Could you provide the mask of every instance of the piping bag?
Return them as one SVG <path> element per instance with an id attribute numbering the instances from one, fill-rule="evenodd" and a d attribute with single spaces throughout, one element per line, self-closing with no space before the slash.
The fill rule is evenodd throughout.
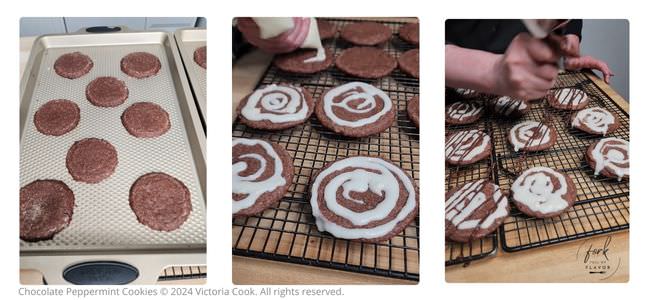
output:
<path id="1" fill-rule="evenodd" d="M 569 23 L 570 19 L 522 19 L 523 23 L 531 35 L 536 38 L 543 40 L 560 53 L 560 57 L 557 63 L 558 68 L 565 68 L 564 60 L 565 57 L 580 57 L 579 53 L 567 51 L 565 46 L 563 47 L 565 31 L 565 26 Z"/>

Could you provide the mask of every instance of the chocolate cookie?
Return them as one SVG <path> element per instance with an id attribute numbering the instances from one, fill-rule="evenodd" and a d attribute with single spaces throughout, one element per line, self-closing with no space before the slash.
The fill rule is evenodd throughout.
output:
<path id="1" fill-rule="evenodd" d="M 303 123 L 310 117 L 314 110 L 314 101 L 309 91 L 299 87 L 287 84 L 271 84 L 256 90 L 242 99 L 238 105 L 237 112 L 240 117 L 240 121 L 247 126 L 258 129 L 277 130 L 289 128 Z"/>
<path id="2" fill-rule="evenodd" d="M 163 108 L 156 104 L 149 102 L 139 102 L 133 104 L 124 111 L 121 117 L 122 123 L 126 130 L 133 136 L 140 138 L 151 138 L 160 136 L 166 133 L 170 129 L 171 125 L 168 113 Z"/>
<path id="3" fill-rule="evenodd" d="M 540 122 L 532 121 L 524 121 L 513 126 L 509 131 L 508 140 L 513 147 L 515 152 L 521 151 L 541 151 L 552 147 L 557 139 L 557 134 L 554 128 Z"/>
<path id="4" fill-rule="evenodd" d="M 127 55 L 121 59 L 121 70 L 126 74 L 132 77 L 138 78 L 140 79 L 149 77 L 157 74 L 161 68 L 161 63 L 159 59 L 155 55 L 145 52 L 135 52 Z"/>
<path id="5" fill-rule="evenodd" d="M 200 66 L 205 69 L 207 69 L 207 46 L 203 46 L 198 48 L 194 51 L 193 58 L 196 63 Z"/>
<path id="6" fill-rule="evenodd" d="M 90 183 L 98 183 L 111 176 L 114 172 L 118 162 L 117 152 L 113 146 L 108 142 L 102 139 L 92 138 L 87 138 L 75 142 L 67 152 L 66 161 L 66 166 L 68 171 L 75 181 Z"/>
<path id="7" fill-rule="evenodd" d="M 410 119 L 415 123 L 416 127 L 419 127 L 419 96 L 416 95 L 409 100 L 407 106 L 407 113 Z"/>
<path id="8" fill-rule="evenodd" d="M 590 99 L 588 95 L 584 91 L 574 88 L 564 88 L 553 91 L 547 98 L 549 105 L 555 108 L 565 110 L 580 110 L 584 108 L 588 104 Z"/>
<path id="9" fill-rule="evenodd" d="M 232 213 L 234 217 L 255 215 L 276 204 L 284 195 L 292 184 L 293 176 L 293 162 L 289 153 L 281 146 L 275 143 L 259 139 L 233 138 L 232 143 Z"/>
<path id="10" fill-rule="evenodd" d="M 409 23 L 400 27 L 399 32 L 398 34 L 401 39 L 411 44 L 418 46 L 419 44 L 419 23 Z"/>
<path id="11" fill-rule="evenodd" d="M 448 124 L 456 125 L 461 124 L 468 124 L 472 123 L 476 121 L 483 115 L 484 111 L 484 107 L 480 102 L 476 101 L 469 102 L 463 101 L 459 101 L 446 106 L 445 122 Z"/>
<path id="12" fill-rule="evenodd" d="M 586 153 L 586 159 L 588 163 L 594 171 L 594 175 L 602 175 L 611 178 L 616 178 L 620 181 L 629 178 L 629 142 L 625 140 L 617 138 L 604 138 L 590 145 Z"/>
<path id="13" fill-rule="evenodd" d="M 342 28 L 340 34 L 341 38 L 353 44 L 361 46 L 374 46 L 388 41 L 392 35 L 390 28 L 384 25 L 374 22 L 357 22 L 346 25 Z"/>
<path id="14" fill-rule="evenodd" d="M 445 154 L 446 162 L 453 165 L 465 165 L 474 163 L 487 157 L 491 154 L 492 148 L 491 138 L 483 132 L 475 129 L 470 130 L 458 131 L 447 136 L 445 140 Z"/>
<path id="15" fill-rule="evenodd" d="M 415 78 L 419 78 L 419 49 L 413 49 L 402 53 L 398 60 L 399 67 L 401 71 Z"/>
<path id="16" fill-rule="evenodd" d="M 391 73 L 397 65 L 396 61 L 391 55 L 380 49 L 372 47 L 353 47 L 342 51 L 335 61 L 337 68 L 350 75 L 365 78 L 369 78 L 371 79 L 384 77 Z"/>
<path id="17" fill-rule="evenodd" d="M 390 162 L 379 157 L 355 156 L 341 159 L 327 164 L 314 176 L 310 191 L 310 205 L 319 231 L 326 231 L 338 238 L 371 242 L 377 242 L 387 240 L 400 233 L 411 223 L 418 214 L 419 196 L 418 189 L 413 180 L 404 170 Z"/>
<path id="18" fill-rule="evenodd" d="M 571 126 L 591 134 L 599 134 L 604 136 L 616 130 L 620 125 L 617 117 L 605 109 L 603 108 L 598 107 L 594 108 L 589 108 L 583 109 L 573 114 L 572 119 Z"/>
<path id="19" fill-rule="evenodd" d="M 61 181 L 55 180 L 36 180 L 21 188 L 20 193 L 20 238 L 25 241 L 31 242 L 51 239 L 56 234 L 68 226 L 72 218 L 75 201 L 74 194 L 66 184 Z"/>
<path id="20" fill-rule="evenodd" d="M 129 199 L 129 204 L 137 219 L 141 224 L 145 225 L 154 230 L 163 231 L 172 231 L 178 229 L 188 218 L 192 210 L 190 190 L 179 180 L 167 174 L 154 172 L 146 174 L 138 178 L 133 184 L 130 190 Z"/>
<path id="21" fill-rule="evenodd" d="M 317 54 L 317 50 L 305 49 L 301 49 L 290 53 L 278 55 L 277 54 L 273 61 L 274 65 L 281 70 L 286 72 L 300 74 L 313 74 L 327 69 L 331 66 L 334 59 L 334 55 L 330 49 L 325 49 L 325 59 L 322 61 L 311 61 Z"/>
<path id="22" fill-rule="evenodd" d="M 34 115 L 34 125 L 38 131 L 45 135 L 58 136 L 62 135 L 74 129 L 78 125 L 80 118 L 80 109 L 75 103 L 69 100 L 61 99 L 51 100 L 41 106 Z"/>
<path id="23" fill-rule="evenodd" d="M 379 133 L 390 127 L 396 117 L 396 112 L 391 99 L 385 92 L 371 85 L 360 82 L 351 82 L 335 87 L 325 92 L 316 106 L 315 111 L 316 116 L 325 127 L 339 134 L 352 137 L 363 137 Z"/>
<path id="24" fill-rule="evenodd" d="M 120 105 L 125 102 L 129 95 L 129 91 L 124 82 L 114 77 L 98 77 L 89 83 L 86 88 L 86 97 L 93 105 L 101 107 L 115 107 Z"/>
<path id="25" fill-rule="evenodd" d="M 573 206 L 576 200 L 576 188 L 572 179 L 564 174 L 547 167 L 533 167 L 523 172 L 513 183 L 511 187 L 511 194 L 513 202 L 520 211 L 529 216 L 540 218 L 556 217 Z"/>
<path id="26" fill-rule="evenodd" d="M 455 94 L 464 99 L 472 99 L 476 98 L 480 96 L 480 93 L 477 91 L 472 89 L 464 88 L 455 88 L 453 90 Z"/>
<path id="27" fill-rule="evenodd" d="M 501 96 L 501 97 L 490 99 L 488 102 L 488 106 L 491 112 L 499 116 L 506 117 L 511 117 L 515 118 L 520 117 L 527 113 L 530 108 L 527 101 L 520 99 L 515 99 L 511 97 L 507 96 Z"/>
<path id="28" fill-rule="evenodd" d="M 321 40 L 332 39 L 330 38 L 336 37 L 335 36 L 337 32 L 336 26 L 332 23 L 328 21 L 320 19 L 317 19 L 317 22 L 319 34 Z"/>
<path id="29" fill-rule="evenodd" d="M 73 53 L 68 53 L 61 56 L 55 61 L 54 65 L 54 69 L 56 73 L 60 76 L 70 79 L 75 79 L 80 77 L 88 73 L 92 69 L 94 64 L 90 57 L 79 52 L 71 52 Z"/>
<path id="30" fill-rule="evenodd" d="M 504 219 L 508 216 L 509 211 L 508 198 L 503 195 L 498 186 L 487 180 L 482 179 L 477 181 L 470 182 L 446 192 L 445 213 L 445 238 L 457 242 L 467 242 L 471 240 L 479 239 L 495 231 L 497 227 L 501 225 Z"/>

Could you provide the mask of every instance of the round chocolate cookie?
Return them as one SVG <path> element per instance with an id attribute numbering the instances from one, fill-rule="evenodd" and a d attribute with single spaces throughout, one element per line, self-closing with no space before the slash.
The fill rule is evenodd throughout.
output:
<path id="1" fill-rule="evenodd" d="M 398 34 L 400 38 L 408 43 L 418 46 L 419 44 L 419 23 L 409 23 L 400 27 Z"/>
<path id="2" fill-rule="evenodd" d="M 621 125 L 617 117 L 605 109 L 603 108 L 598 107 L 594 108 L 589 108 L 583 109 L 573 114 L 572 119 L 571 126 L 591 134 L 599 134 L 604 136 L 615 131 Z"/>
<path id="3" fill-rule="evenodd" d="M 519 99 L 515 99 L 511 97 L 507 96 L 500 96 L 502 97 L 490 99 L 488 102 L 488 106 L 491 112 L 499 116 L 506 117 L 510 117 L 515 118 L 520 117 L 527 113 L 530 108 L 527 101 Z"/>
<path id="4" fill-rule="evenodd" d="M 576 188 L 571 178 L 562 173 L 547 167 L 533 167 L 523 172 L 513 183 L 511 187 L 511 194 L 513 202 L 520 211 L 529 216 L 540 218 L 556 217 L 573 206 L 576 200 Z"/>
<path id="5" fill-rule="evenodd" d="M 159 59 L 155 55 L 145 52 L 135 52 L 129 54 L 122 58 L 120 63 L 122 71 L 129 76 L 141 79 L 142 78 L 146 78 L 157 74 L 161 68 L 161 63 Z"/>
<path id="6" fill-rule="evenodd" d="M 357 77 L 374 79 L 386 76 L 392 72 L 397 65 L 396 61 L 391 55 L 380 49 L 372 47 L 353 47 L 342 51 L 336 59 L 335 64 L 339 69 L 348 74 Z"/>
<path id="7" fill-rule="evenodd" d="M 86 97 L 93 105 L 101 107 L 115 107 L 120 105 L 125 102 L 129 95 L 129 91 L 124 82 L 114 77 L 99 77 L 88 83 L 86 90 Z"/>
<path id="8" fill-rule="evenodd" d="M 129 199 L 129 204 L 137 219 L 141 224 L 145 225 L 154 230 L 163 231 L 172 231 L 178 229 L 188 218 L 192 210 L 191 195 L 187 187 L 179 180 L 165 173 L 153 172 L 144 175 L 138 178 L 133 184 L 130 190 Z"/>
<path id="9" fill-rule="evenodd" d="M 508 216 L 509 211 L 508 198 L 503 195 L 498 186 L 487 180 L 482 179 L 477 181 L 469 182 L 461 186 L 456 187 L 446 193 L 445 212 L 445 235 L 446 239 L 462 243 L 481 238 L 495 231 L 497 227 L 501 225 L 504 219 Z"/>
<path id="10" fill-rule="evenodd" d="M 484 111 L 484 107 L 480 102 L 476 101 L 469 102 L 463 101 L 459 101 L 446 106 L 446 112 L 445 119 L 447 124 L 457 125 L 460 124 L 468 124 L 472 123 L 476 121 L 483 115 Z"/>
<path id="11" fill-rule="evenodd" d="M 62 135 L 74 129 L 78 125 L 80 118 L 80 109 L 75 103 L 69 100 L 61 99 L 51 100 L 41 106 L 34 115 L 34 125 L 38 131 L 45 135 L 58 136 Z"/>
<path id="12" fill-rule="evenodd" d="M 133 136 L 140 138 L 149 138 L 158 137 L 166 133 L 170 129 L 171 125 L 168 113 L 159 105 L 149 102 L 139 102 L 133 104 L 124 111 L 121 117 L 122 123 L 126 130 Z"/>
<path id="13" fill-rule="evenodd" d="M 118 162 L 117 152 L 113 146 L 108 142 L 102 139 L 92 138 L 87 138 L 75 142 L 67 152 L 66 161 L 66 166 L 68 171 L 75 181 L 90 183 L 98 183 L 111 176 L 114 172 Z"/>
<path id="14" fill-rule="evenodd" d="M 401 54 L 398 60 L 399 67 L 401 71 L 415 78 L 419 78 L 419 49 L 412 49 Z"/>
<path id="15" fill-rule="evenodd" d="M 36 180 L 21 188 L 20 193 L 20 238 L 25 241 L 32 242 L 50 239 L 56 234 L 68 226 L 72 218 L 75 201 L 74 193 L 70 189 L 64 182 L 56 180 Z"/>
<path id="16" fill-rule="evenodd" d="M 625 140 L 617 138 L 604 138 L 590 145 L 586 153 L 586 159 L 588 163 L 594 171 L 594 175 L 602 175 L 611 178 L 616 178 L 620 181 L 623 179 L 628 179 L 630 174 L 629 169 L 629 142 Z"/>
<path id="17" fill-rule="evenodd" d="M 313 113 L 315 104 L 309 91 L 300 87 L 287 84 L 271 84 L 256 90 L 242 99 L 237 109 L 237 113 L 240 117 L 240 121 L 247 126 L 258 129 L 273 130 L 277 130 L 289 128 L 304 123 Z"/>
<path id="18" fill-rule="evenodd" d="M 407 113 L 410 119 L 415 123 L 416 127 L 419 127 L 419 96 L 416 95 L 409 100 L 407 104 Z"/>
<path id="19" fill-rule="evenodd" d="M 310 202 L 312 211 L 318 230 L 328 232 L 338 238 L 371 242 L 377 242 L 387 240 L 400 233 L 411 223 L 418 214 L 419 198 L 419 191 L 412 178 L 403 170 L 391 162 L 379 157 L 354 156 L 341 159 L 327 164 L 314 176 L 310 191 Z"/>
<path id="20" fill-rule="evenodd" d="M 71 52 L 73 53 L 68 53 L 61 56 L 55 61 L 54 65 L 54 69 L 56 73 L 60 76 L 70 79 L 75 79 L 80 77 L 88 73 L 92 69 L 94 64 L 90 57 L 80 52 Z"/>
<path id="21" fill-rule="evenodd" d="M 390 28 L 384 25 L 374 22 L 357 22 L 346 25 L 342 28 L 340 34 L 341 38 L 353 44 L 361 46 L 374 46 L 388 41 L 392 35 Z"/>
<path id="22" fill-rule="evenodd" d="M 552 147 L 555 143 L 557 139 L 557 134 L 554 128 L 550 127 L 543 123 L 534 121 L 524 121 L 513 126 L 509 131 L 508 140 L 513 147 L 515 152 L 521 151 L 541 151 Z"/>
<path id="23" fill-rule="evenodd" d="M 336 26 L 332 23 L 328 21 L 320 19 L 317 19 L 317 22 L 319 34 L 321 40 L 332 39 L 330 38 L 336 37 L 335 36 L 337 32 Z"/>
<path id="24" fill-rule="evenodd" d="M 309 61 L 317 55 L 317 50 L 307 49 L 301 49 L 290 53 L 277 55 L 276 56 L 273 61 L 274 65 L 281 70 L 286 72 L 300 74 L 313 74 L 325 70 L 331 66 L 334 59 L 334 55 L 330 49 L 325 49 L 325 59 L 322 61 Z"/>
<path id="25" fill-rule="evenodd" d="M 549 94 L 547 98 L 549 105 L 555 108 L 565 110 L 580 110 L 584 108 L 589 103 L 590 99 L 588 95 L 583 91 L 579 89 L 573 88 L 564 88 L 562 89 L 558 89 Z"/>
<path id="26" fill-rule="evenodd" d="M 233 138 L 232 143 L 232 213 L 234 217 L 256 215 L 280 201 L 292 183 L 293 177 L 293 161 L 289 153 L 281 146 L 275 143 L 259 139 Z"/>
<path id="27" fill-rule="evenodd" d="M 390 127 L 396 117 L 396 111 L 391 99 L 385 92 L 371 85 L 360 82 L 349 82 L 326 91 L 316 105 L 315 112 L 316 116 L 325 127 L 341 135 L 353 137 L 363 137 L 379 133 Z"/>
<path id="28" fill-rule="evenodd" d="M 472 99 L 476 98 L 480 96 L 480 93 L 477 91 L 472 89 L 464 88 L 455 88 L 453 90 L 455 94 L 464 99 Z"/>
<path id="29" fill-rule="evenodd" d="M 196 63 L 200 66 L 205 69 L 207 69 L 207 46 L 203 46 L 198 48 L 194 51 L 193 58 Z"/>
<path id="30" fill-rule="evenodd" d="M 492 148 L 492 144 L 490 136 L 481 131 L 474 129 L 470 130 L 458 131 L 447 136 L 445 140 L 445 154 L 446 162 L 453 165 L 465 165 L 474 163 L 487 157 L 491 154 Z"/>

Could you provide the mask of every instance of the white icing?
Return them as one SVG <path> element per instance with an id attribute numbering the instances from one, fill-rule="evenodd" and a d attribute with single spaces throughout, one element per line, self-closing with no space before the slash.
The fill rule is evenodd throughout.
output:
<path id="1" fill-rule="evenodd" d="M 232 213 L 234 214 L 249 207 L 253 206 L 259 197 L 266 192 L 272 191 L 281 186 L 285 185 L 286 181 L 282 175 L 283 169 L 283 164 L 280 158 L 271 145 L 266 141 L 254 139 L 237 138 L 232 140 L 232 147 L 241 144 L 249 146 L 260 145 L 273 160 L 274 172 L 271 177 L 261 181 L 257 181 L 267 167 L 267 163 L 263 156 L 256 153 L 251 153 L 240 156 L 242 158 L 251 158 L 259 161 L 260 167 L 255 173 L 248 176 L 241 176 L 238 174 L 247 169 L 247 163 L 243 161 L 238 162 L 232 165 L 232 193 L 237 194 L 247 194 L 245 198 L 238 201 L 232 200 Z"/>
<path id="2" fill-rule="evenodd" d="M 329 90 L 323 97 L 323 104 L 325 115 L 336 125 L 351 127 L 355 128 L 364 126 L 375 122 L 390 111 L 393 105 L 391 100 L 387 94 L 381 90 L 371 85 L 361 82 L 350 82 Z M 366 118 L 350 121 L 339 118 L 333 111 L 333 107 L 340 107 L 351 113 L 360 114 L 366 113 L 372 111 L 377 105 L 377 101 L 381 101 L 384 103 L 382 110 Z M 355 107 L 350 106 L 351 101 L 363 99 L 362 103 Z M 338 102 L 334 102 L 334 98 L 341 95 L 345 96 Z M 358 88 L 362 89 L 361 92 L 354 90 Z"/>
<path id="3" fill-rule="evenodd" d="M 242 116 L 249 120 L 256 121 L 267 120 L 274 123 L 281 123 L 304 120 L 307 116 L 309 108 L 304 95 L 299 88 L 272 84 L 257 90 L 249 96 L 246 103 L 241 111 Z M 262 108 L 264 109 L 270 112 L 262 112 Z"/>
<path id="4" fill-rule="evenodd" d="M 474 129 L 465 131 L 458 132 L 450 136 L 445 145 L 445 157 L 451 161 L 467 161 L 471 160 L 486 150 L 490 143 L 490 137 L 482 132 Z M 476 145 L 476 143 L 480 138 L 480 143 Z"/>
<path id="5" fill-rule="evenodd" d="M 466 88 L 457 88 L 455 89 L 458 94 L 465 98 L 471 98 L 477 96 L 478 93 L 475 90 Z"/>
<path id="6" fill-rule="evenodd" d="M 503 196 L 498 186 L 494 185 L 495 191 L 493 198 L 496 203 L 497 201 L 497 206 L 496 210 L 486 217 L 481 224 L 481 228 L 486 229 L 493 225 L 494 222 L 499 218 L 507 216 L 508 212 L 508 202 L 507 197 Z"/>
<path id="7" fill-rule="evenodd" d="M 391 232 L 396 225 L 407 217 L 416 207 L 415 189 L 409 177 L 398 167 L 380 158 L 368 157 L 350 157 L 336 162 L 321 171 L 312 184 L 310 201 L 313 215 L 319 231 L 326 231 L 339 238 L 352 239 L 370 239 L 382 237 Z M 400 193 L 400 182 L 405 188 L 408 195 L 406 202 L 395 218 L 383 224 L 370 228 L 347 228 L 332 222 L 323 216 L 319 203 L 319 189 L 321 184 L 325 184 L 323 195 L 324 205 L 333 213 L 347 220 L 356 226 L 366 225 L 373 221 L 381 220 L 387 217 L 395 207 Z M 345 200 L 357 203 L 361 201 L 350 196 L 350 192 L 365 192 L 369 191 L 377 195 L 382 196 L 383 200 L 372 209 L 361 212 L 355 212 L 337 203 L 336 191 L 342 187 Z M 339 174 L 327 182 L 323 183 L 323 179 L 333 173 L 349 167 L 358 168 L 353 171 Z M 379 173 L 367 171 L 373 170 Z"/>
<path id="8" fill-rule="evenodd" d="M 552 169 L 547 167 L 533 167 L 522 173 L 514 182 L 511 187 L 513 200 L 523 204 L 533 211 L 545 214 L 564 210 L 569 204 L 563 197 L 567 194 L 568 188 L 567 181 L 563 174 L 559 173 Z M 552 183 L 553 177 L 559 182 L 559 186 L 555 187 Z"/>
<path id="9" fill-rule="evenodd" d="M 599 175 L 602 170 L 606 168 L 614 172 L 617 176 L 620 182 L 624 176 L 629 176 L 629 161 L 628 153 L 629 143 L 628 141 L 616 138 L 604 138 L 597 143 L 591 153 L 593 159 L 595 163 L 594 172 L 595 175 Z M 615 142 L 615 144 L 604 145 L 608 142 Z M 622 165 L 627 165 L 628 167 L 622 167 Z"/>
<path id="10" fill-rule="evenodd" d="M 560 90 L 556 90 L 554 94 L 559 104 L 569 106 L 576 106 L 580 104 L 589 100 L 588 97 L 584 91 L 572 88 L 565 88 Z"/>
<path id="11" fill-rule="evenodd" d="M 265 39 L 274 38 L 287 31 L 294 28 L 294 22 L 293 18 L 289 17 L 252 17 L 253 21 L 257 24 L 260 30 L 260 38 Z"/>
<path id="12" fill-rule="evenodd" d="M 512 98 L 508 96 L 502 96 L 495 101 L 494 106 L 494 110 L 502 115 L 507 116 L 511 114 L 516 110 L 525 110 L 528 106 L 526 101 L 517 100 Z"/>
<path id="13" fill-rule="evenodd" d="M 486 229 L 493 225 L 496 220 L 507 215 L 507 198 L 503 196 L 498 186 L 492 184 L 494 190 L 494 194 L 488 197 L 483 191 L 486 180 L 480 180 L 468 183 L 463 186 L 446 200 L 446 204 L 445 218 L 460 230 L 473 229 L 480 226 L 481 229 Z M 496 209 L 483 219 L 468 219 L 478 208 L 485 204 L 488 198 L 497 203 Z"/>
<path id="14" fill-rule="evenodd" d="M 302 62 L 306 63 L 319 62 L 326 60 L 326 54 L 319 35 L 318 27 L 316 19 L 312 17 L 310 19 L 310 23 L 309 32 L 301 47 L 302 48 L 312 48 L 317 50 L 316 56 L 307 59 Z"/>
<path id="15" fill-rule="evenodd" d="M 572 126 L 575 127 L 579 126 L 582 124 L 595 132 L 605 135 L 610 125 L 615 124 L 615 119 L 613 115 L 608 111 L 601 108 L 588 108 L 579 111 L 576 115 L 572 121 Z"/>
<path id="16" fill-rule="evenodd" d="M 513 146 L 515 152 L 518 152 L 522 147 L 529 146 L 527 147 L 542 145 L 548 143 L 551 139 L 551 133 L 549 128 L 545 124 L 541 124 L 535 121 L 525 121 L 515 125 L 509 132 L 509 138 Z M 532 140 L 536 128 L 543 133 L 543 135 Z"/>
<path id="17" fill-rule="evenodd" d="M 455 102 L 446 108 L 448 118 L 460 121 L 462 121 L 468 118 L 474 117 L 482 112 L 483 108 L 482 106 L 475 102 Z"/>

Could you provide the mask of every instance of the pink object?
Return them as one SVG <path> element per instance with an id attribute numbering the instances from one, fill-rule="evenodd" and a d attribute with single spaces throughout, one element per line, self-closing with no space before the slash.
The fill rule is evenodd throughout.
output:
<path id="1" fill-rule="evenodd" d="M 237 18 L 237 26 L 248 42 L 265 51 L 274 54 L 291 52 L 299 48 L 308 36 L 310 25 L 310 18 L 306 17 L 293 17 L 294 27 L 291 29 L 275 37 L 267 39 L 260 38 L 260 29 L 252 18 Z"/>
<path id="2" fill-rule="evenodd" d="M 585 68 L 592 69 L 598 69 L 603 75 L 605 83 L 610 83 L 610 77 L 614 75 L 608 66 L 605 62 L 590 56 L 582 56 L 574 58 L 567 58 L 565 61 L 565 67 L 570 70 L 576 70 Z"/>

